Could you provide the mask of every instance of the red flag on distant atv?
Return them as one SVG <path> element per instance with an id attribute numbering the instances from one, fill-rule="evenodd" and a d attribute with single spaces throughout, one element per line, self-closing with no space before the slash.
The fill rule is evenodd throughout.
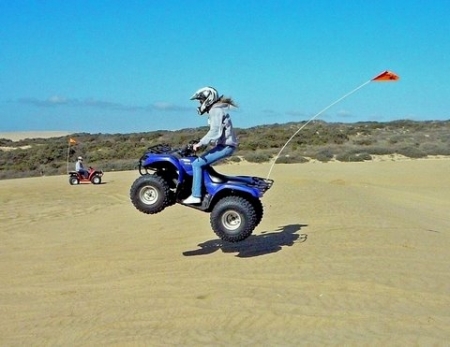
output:
<path id="1" fill-rule="evenodd" d="M 76 144 L 77 142 L 75 139 L 71 138 L 69 140 L 69 144 Z"/>
<path id="2" fill-rule="evenodd" d="M 392 72 L 386 70 L 377 76 L 372 79 L 372 81 L 397 81 L 399 78 L 399 76 Z"/>

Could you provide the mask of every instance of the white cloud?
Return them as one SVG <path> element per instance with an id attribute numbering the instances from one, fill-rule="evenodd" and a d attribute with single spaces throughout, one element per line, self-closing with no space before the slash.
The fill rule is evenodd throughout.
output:
<path id="1" fill-rule="evenodd" d="M 56 96 L 52 96 L 47 99 L 48 103 L 53 104 L 66 104 L 68 101 L 68 99 L 64 97 L 62 97 L 55 95 Z"/>
<path id="2" fill-rule="evenodd" d="M 162 111 L 180 111 L 189 110 L 185 107 L 183 107 L 167 102 L 157 102 L 153 104 L 152 103 L 151 108 Z M 191 108 L 188 109 L 191 110 Z"/>
<path id="3" fill-rule="evenodd" d="M 340 118 L 352 118 L 353 116 L 354 115 L 350 112 L 346 110 L 340 110 L 335 114 Z"/>
<path id="4" fill-rule="evenodd" d="M 16 101 L 17 103 L 39 107 L 81 107 L 94 108 L 106 110 L 112 110 L 132 112 L 142 111 L 147 112 L 151 112 L 152 110 L 161 111 L 182 111 L 189 110 L 185 107 L 180 106 L 167 102 L 157 102 L 151 105 L 145 106 L 138 106 L 126 105 L 119 103 L 91 98 L 87 98 L 82 100 L 74 98 L 70 98 L 54 95 L 46 99 L 28 98 L 21 98 Z"/>

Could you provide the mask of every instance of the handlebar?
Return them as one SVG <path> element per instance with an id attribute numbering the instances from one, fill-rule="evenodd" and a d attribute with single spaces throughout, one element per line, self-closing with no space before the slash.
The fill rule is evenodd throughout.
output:
<path id="1" fill-rule="evenodd" d="M 196 142 L 192 143 L 190 143 L 185 146 L 182 148 L 178 150 L 178 152 L 182 157 L 195 156 L 196 151 L 194 150 L 193 146 Z"/>
<path id="2" fill-rule="evenodd" d="M 148 148 L 147 151 L 148 152 L 156 154 L 170 154 L 182 157 L 195 156 L 196 150 L 195 152 L 193 148 L 194 144 L 195 144 L 199 142 L 199 140 L 191 140 L 188 144 L 180 148 L 173 148 L 168 144 L 165 143 L 161 144 L 154 145 Z"/>

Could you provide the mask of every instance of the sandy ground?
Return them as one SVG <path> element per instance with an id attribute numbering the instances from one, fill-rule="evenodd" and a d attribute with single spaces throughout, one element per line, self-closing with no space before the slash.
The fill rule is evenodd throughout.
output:
<path id="1" fill-rule="evenodd" d="M 177 204 L 156 215 L 150 216 L 138 212 L 129 201 L 128 191 L 138 172 L 105 173 L 103 185 L 69 186 L 67 176 L 32 178 L 0 181 L 0 310 L 0 346 L 398 346 L 448 346 L 450 336 L 450 160 L 412 160 L 357 163 L 314 163 L 276 166 L 272 174 L 275 184 L 263 199 L 266 214 L 251 238 L 237 244 L 224 243 L 216 238 L 209 225 L 209 215 Z M 268 164 L 241 164 L 218 167 L 222 173 L 267 176 Z"/>

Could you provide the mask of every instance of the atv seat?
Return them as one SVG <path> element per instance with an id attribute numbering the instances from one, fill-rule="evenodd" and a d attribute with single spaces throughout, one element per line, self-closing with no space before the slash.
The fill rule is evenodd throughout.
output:
<path id="1" fill-rule="evenodd" d="M 219 173 L 211 167 L 210 166 L 207 170 L 212 182 L 222 184 L 228 182 L 238 183 L 243 184 L 241 183 L 247 184 L 252 183 L 252 177 L 240 176 L 227 176 L 220 173 Z"/>
<path id="2" fill-rule="evenodd" d="M 223 184 L 228 182 L 234 184 L 243 184 L 248 186 L 252 186 L 263 192 L 267 191 L 273 184 L 273 180 L 256 177 L 248 176 L 228 176 L 221 174 L 216 171 L 210 165 L 206 170 L 210 178 L 213 183 Z"/>
<path id="3" fill-rule="evenodd" d="M 221 184 L 226 182 L 230 180 L 232 178 L 225 175 L 219 173 L 210 166 L 211 167 L 208 167 L 206 171 L 211 179 L 212 182 L 215 183 Z"/>

